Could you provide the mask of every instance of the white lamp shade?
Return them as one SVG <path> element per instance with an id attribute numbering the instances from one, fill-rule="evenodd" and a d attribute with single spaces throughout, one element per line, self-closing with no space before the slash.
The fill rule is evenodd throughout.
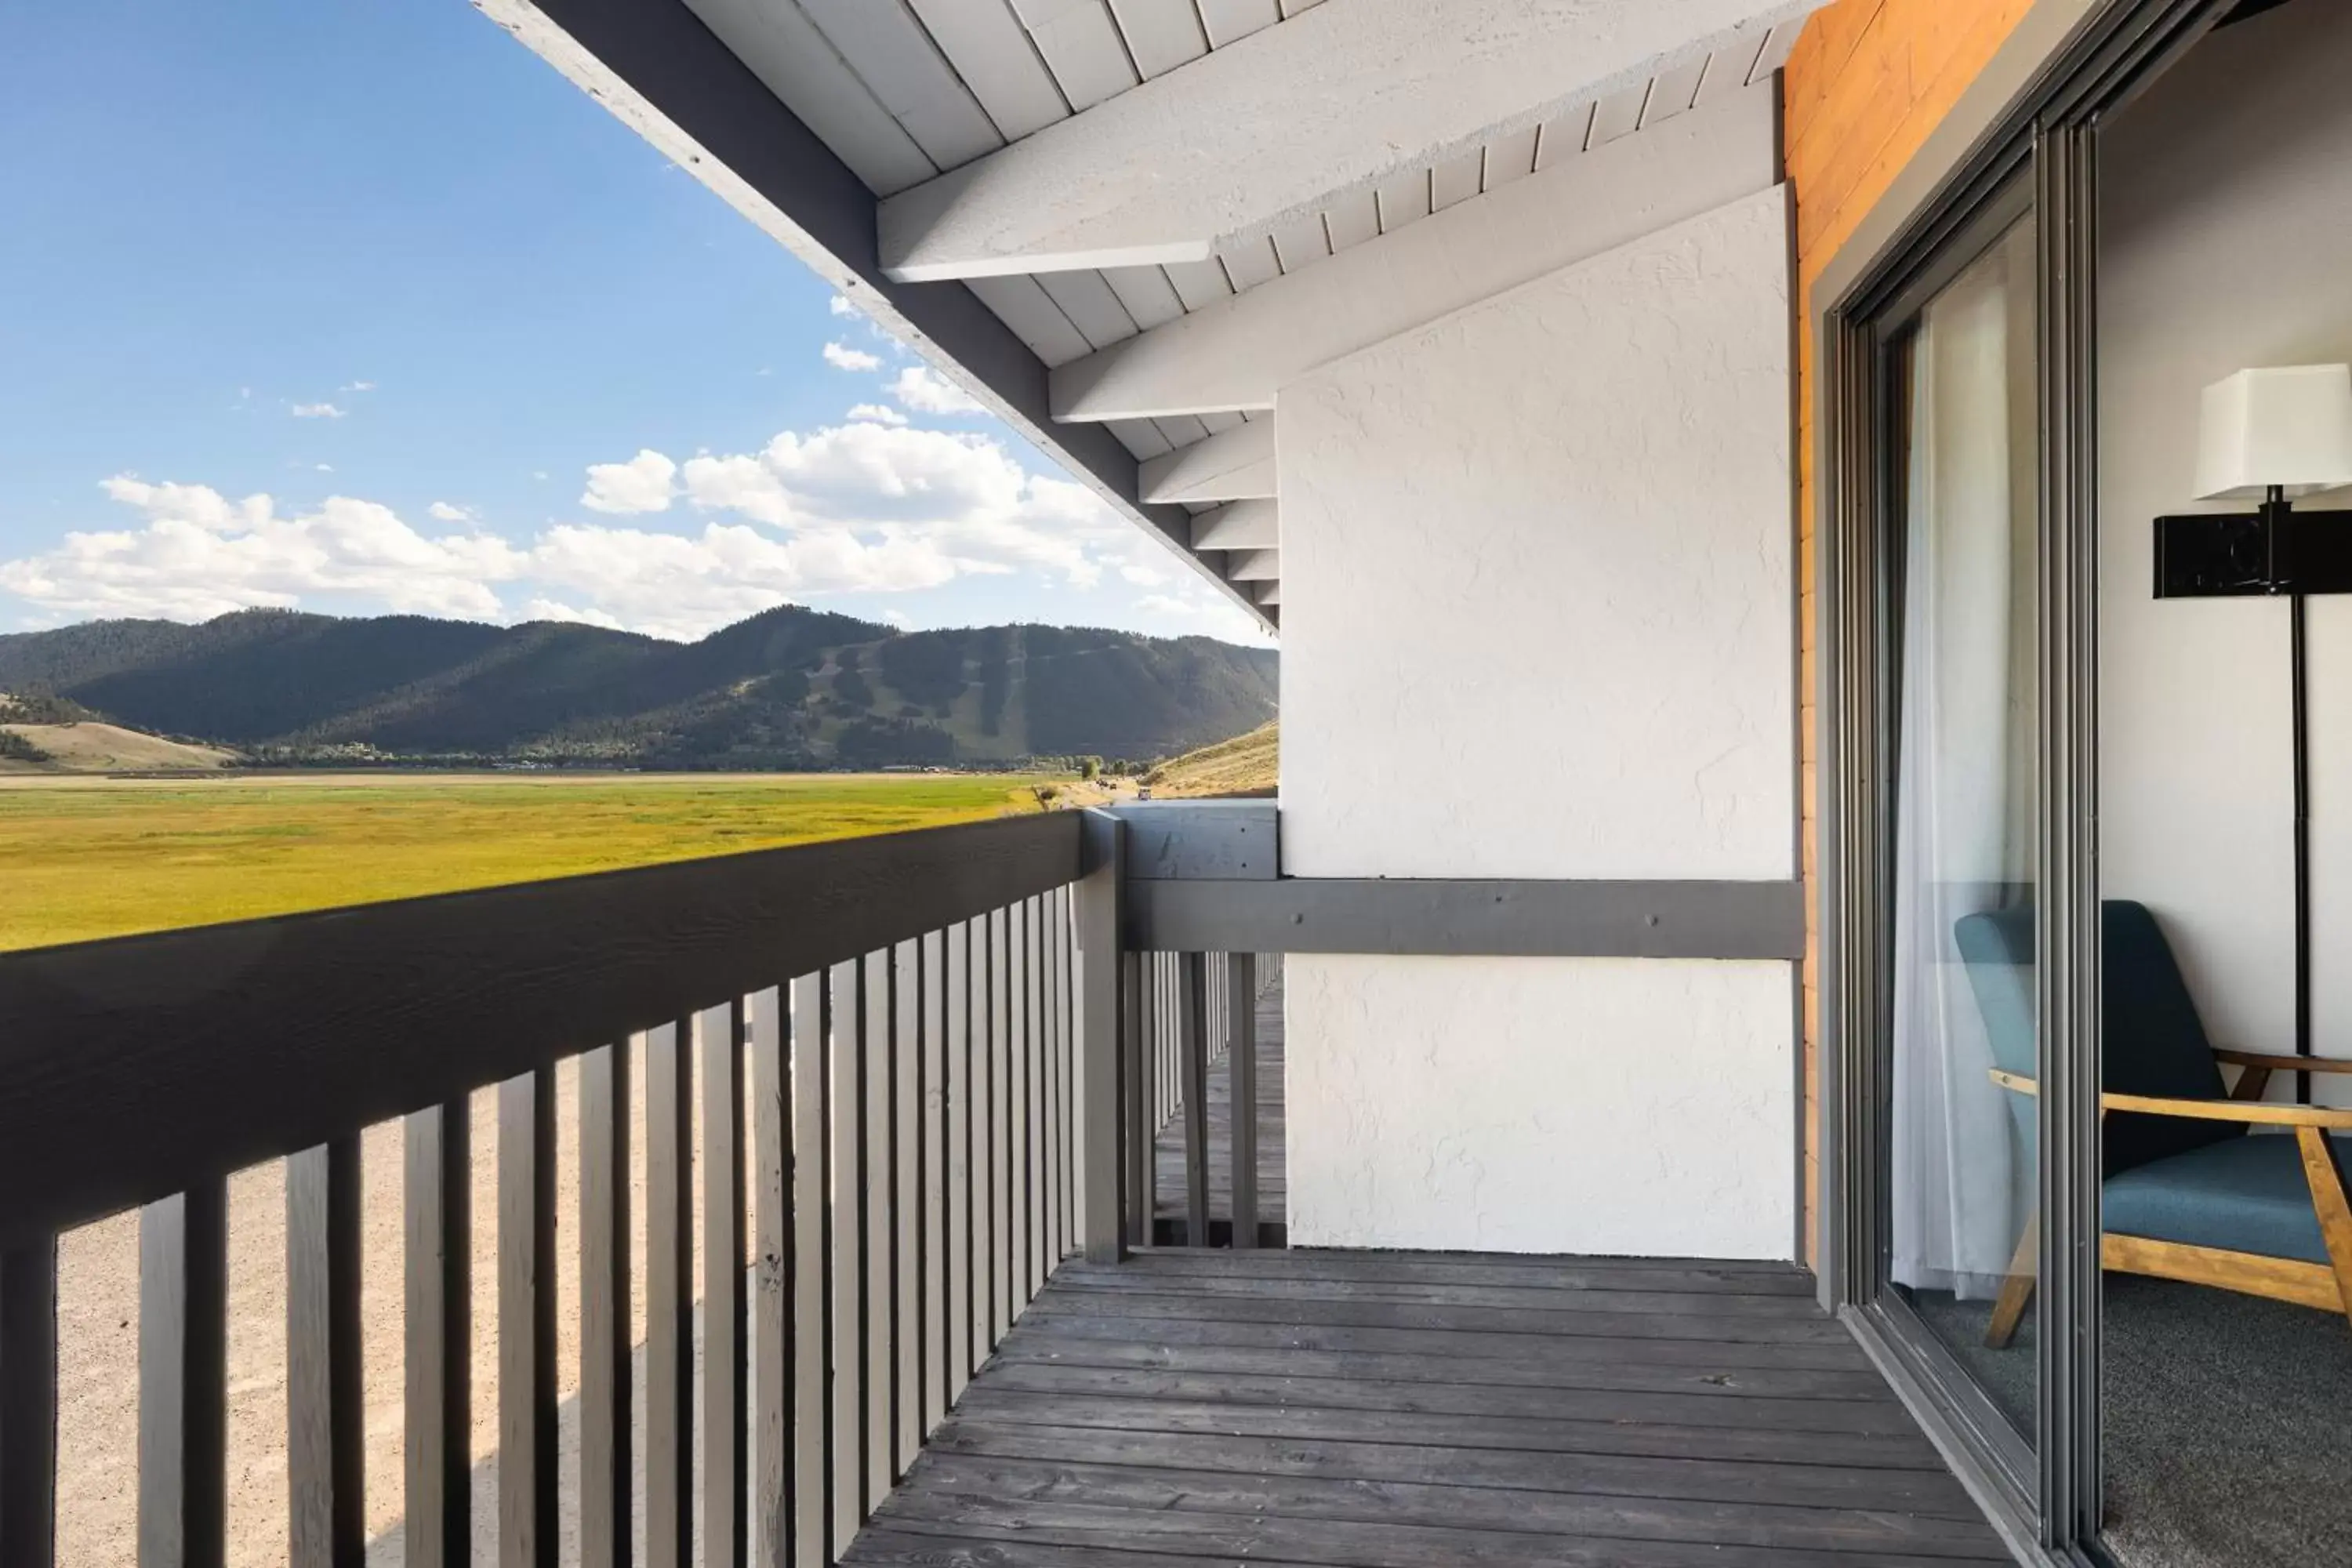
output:
<path id="1" fill-rule="evenodd" d="M 2203 389 L 2196 489 L 2200 500 L 2260 499 L 2274 484 L 2291 497 L 2352 484 L 2352 366 L 2337 363 L 2242 370 Z"/>

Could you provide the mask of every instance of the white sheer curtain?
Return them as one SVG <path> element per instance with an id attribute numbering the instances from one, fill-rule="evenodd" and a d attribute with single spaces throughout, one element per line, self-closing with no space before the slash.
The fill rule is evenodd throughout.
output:
<path id="1" fill-rule="evenodd" d="M 1955 944 L 1954 926 L 1965 914 L 2028 900 L 2032 871 L 2033 378 L 2032 231 L 2021 226 L 1928 305 L 1912 344 L 1895 843 L 1892 1155 L 1892 1277 L 1898 1284 L 1979 1300 L 1998 1291 L 2032 1200 L 2032 1151 L 2021 1148 L 2007 1104 L 1986 1073 L 1995 1064 L 1986 1027 Z"/>

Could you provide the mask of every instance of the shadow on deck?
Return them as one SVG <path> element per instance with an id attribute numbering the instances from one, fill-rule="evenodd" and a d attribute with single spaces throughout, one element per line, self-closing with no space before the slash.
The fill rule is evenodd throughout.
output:
<path id="1" fill-rule="evenodd" d="M 1170 1568 L 1201 1560 L 1398 1568 L 1456 1564 L 1906 1564 L 2010 1559 L 1975 1507 L 1845 1331 L 1813 1305 L 1810 1278 L 1791 1266 L 1373 1253 L 1159 1251 L 1116 1267 L 1065 1266 L 984 1368 L 845 1561 L 940 1568 Z"/>

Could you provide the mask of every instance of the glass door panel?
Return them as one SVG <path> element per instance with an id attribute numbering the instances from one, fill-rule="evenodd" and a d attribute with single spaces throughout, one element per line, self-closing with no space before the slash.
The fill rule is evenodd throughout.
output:
<path id="1" fill-rule="evenodd" d="M 2035 242 L 2031 216 L 2013 226 L 1931 298 L 1893 343 L 1886 361 L 1892 534 L 1887 551 L 1895 717 L 1890 930 L 1888 1277 L 1897 1294 L 2030 1444 L 2036 1404 L 2035 1321 L 2031 1304 L 2038 1181 L 2034 936 L 2037 795 L 2037 445 Z"/>

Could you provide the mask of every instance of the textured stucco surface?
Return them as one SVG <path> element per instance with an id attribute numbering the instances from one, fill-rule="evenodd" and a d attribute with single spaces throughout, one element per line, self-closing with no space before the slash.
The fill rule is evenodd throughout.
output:
<path id="1" fill-rule="evenodd" d="M 1785 963 L 1495 959 L 1295 955 L 1286 961 L 1289 1226 L 1294 1245 L 1763 1258 L 1790 1256 L 1794 1224 L 1790 973 Z"/>
<path id="2" fill-rule="evenodd" d="M 1785 196 L 1778 187 L 1717 209 L 1327 366 L 1281 390 L 1277 416 L 1284 507 L 1284 868 L 1311 876 L 1778 879 L 1793 874 L 1792 672 Z"/>
<path id="3" fill-rule="evenodd" d="M 1721 207 L 1332 363 L 1281 389 L 1277 420 L 1284 521 L 1284 863 L 1308 876 L 1781 879 L 1792 875 L 1794 821 L 1786 199 L 1779 188 Z M 1793 973 L 1788 963 L 1297 956 L 1288 972 L 1290 1218 L 1298 1243 L 1739 1257 L 1789 1257 L 1794 1243 Z"/>

